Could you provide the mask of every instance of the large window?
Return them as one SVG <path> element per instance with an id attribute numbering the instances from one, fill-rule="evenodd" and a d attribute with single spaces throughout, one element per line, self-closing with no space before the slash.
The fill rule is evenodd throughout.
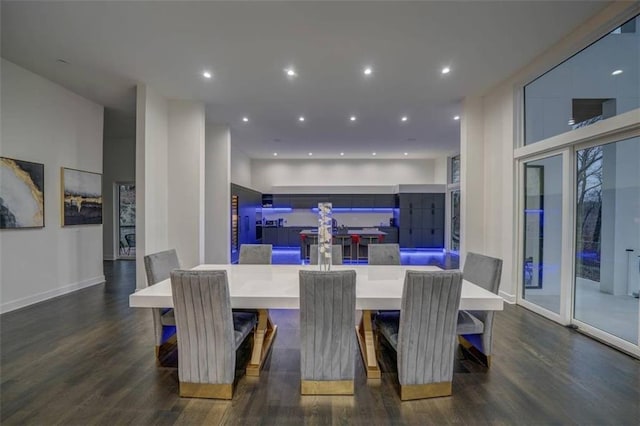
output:
<path id="1" fill-rule="evenodd" d="M 525 130 L 524 141 L 526 145 L 630 111 L 640 106 L 639 74 L 640 54 L 640 16 L 637 16 L 532 82 L 525 86 Z"/>
<path id="2" fill-rule="evenodd" d="M 640 351 L 640 136 L 640 14 L 611 30 L 596 42 L 524 87 L 524 140 L 526 147 L 516 147 L 515 153 L 518 176 L 518 273 L 518 303 L 562 324 L 572 324 L 582 331 L 639 357 Z M 591 125 L 615 116 L 606 126 Z"/>

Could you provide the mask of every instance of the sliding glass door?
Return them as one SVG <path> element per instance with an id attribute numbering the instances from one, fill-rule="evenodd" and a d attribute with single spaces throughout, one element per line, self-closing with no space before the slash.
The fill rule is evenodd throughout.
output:
<path id="1" fill-rule="evenodd" d="M 576 243 L 574 305 L 574 317 L 577 321 L 631 343 L 638 344 L 639 311 L 638 294 L 640 287 L 640 138 L 636 137 L 609 144 L 590 146 L 576 150 Z"/>

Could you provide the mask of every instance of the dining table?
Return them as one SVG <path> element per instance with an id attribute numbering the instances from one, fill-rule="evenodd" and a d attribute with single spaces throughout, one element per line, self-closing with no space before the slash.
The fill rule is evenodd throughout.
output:
<path id="1" fill-rule="evenodd" d="M 254 335 L 254 343 L 251 357 L 245 373 L 250 376 L 258 376 L 271 347 L 277 332 L 277 325 L 273 323 L 269 313 L 269 309 L 299 309 L 299 270 L 319 270 L 318 265 L 249 265 L 227 264 L 200 264 L 192 270 L 223 270 L 227 272 L 231 306 L 234 309 L 255 309 L 258 313 L 258 320 Z M 372 318 L 377 310 L 400 310 L 406 271 L 440 271 L 438 266 L 402 265 L 333 265 L 330 270 L 356 270 L 356 304 L 355 309 L 362 312 L 361 318 L 355 329 L 367 376 L 371 379 L 380 378 L 380 371 L 375 352 L 375 345 Z M 503 309 L 503 298 L 468 281 L 463 280 L 459 310 L 498 311 Z M 170 278 L 156 284 L 137 291 L 129 296 L 130 306 L 136 308 L 173 308 Z"/>

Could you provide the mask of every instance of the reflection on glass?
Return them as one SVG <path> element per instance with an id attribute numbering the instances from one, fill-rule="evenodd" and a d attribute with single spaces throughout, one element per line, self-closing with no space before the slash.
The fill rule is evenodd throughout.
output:
<path id="1" fill-rule="evenodd" d="M 135 215 L 136 211 L 135 196 L 135 184 L 118 184 L 119 219 L 118 223 L 119 233 L 119 254 L 124 257 L 129 256 L 135 256 Z"/>
<path id="2" fill-rule="evenodd" d="M 451 192 L 451 250 L 457 253 L 460 249 L 460 190 L 456 190 Z"/>
<path id="3" fill-rule="evenodd" d="M 451 158 L 451 170 L 450 183 L 454 184 L 460 182 L 460 155 Z"/>
<path id="4" fill-rule="evenodd" d="M 525 145 L 530 144 L 627 112 L 640 107 L 639 85 L 640 77 L 640 16 L 637 16 L 548 72 L 525 86 Z"/>
<path id="5" fill-rule="evenodd" d="M 561 256 L 562 220 L 562 159 L 560 155 L 525 163 L 525 197 L 524 220 L 523 296 L 526 300 L 556 313 L 560 313 Z"/>
<path id="6" fill-rule="evenodd" d="M 618 142 L 579 150 L 576 154 L 576 254 L 575 281 L 575 318 L 599 329 L 633 343 L 638 343 L 638 295 L 640 281 L 640 138 L 633 138 Z"/>

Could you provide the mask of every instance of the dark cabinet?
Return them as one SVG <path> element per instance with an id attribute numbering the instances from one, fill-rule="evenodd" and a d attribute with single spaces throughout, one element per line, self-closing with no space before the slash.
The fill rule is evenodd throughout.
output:
<path id="1" fill-rule="evenodd" d="M 262 239 L 262 243 L 264 244 L 268 244 L 277 245 L 278 241 L 278 229 L 280 229 L 281 228 L 269 227 L 265 227 L 263 228 Z"/>
<path id="2" fill-rule="evenodd" d="M 352 196 L 352 208 L 372 208 L 374 205 L 374 195 L 362 194 L 356 194 Z"/>
<path id="3" fill-rule="evenodd" d="M 290 208 L 291 206 L 291 199 L 289 195 L 279 195 L 275 194 L 277 195 L 273 195 L 273 207 L 276 208 Z"/>
<path id="4" fill-rule="evenodd" d="M 440 248 L 444 247 L 444 194 L 436 193 L 430 194 L 409 193 L 405 194 L 399 194 L 399 242 L 402 248 Z"/>
<path id="5" fill-rule="evenodd" d="M 374 197 L 374 203 L 373 207 L 378 208 L 395 208 L 395 194 L 375 194 Z"/>
<path id="6" fill-rule="evenodd" d="M 337 195 L 333 195 L 329 196 L 333 208 L 351 208 L 352 206 L 352 196 L 347 194 L 341 194 Z"/>

